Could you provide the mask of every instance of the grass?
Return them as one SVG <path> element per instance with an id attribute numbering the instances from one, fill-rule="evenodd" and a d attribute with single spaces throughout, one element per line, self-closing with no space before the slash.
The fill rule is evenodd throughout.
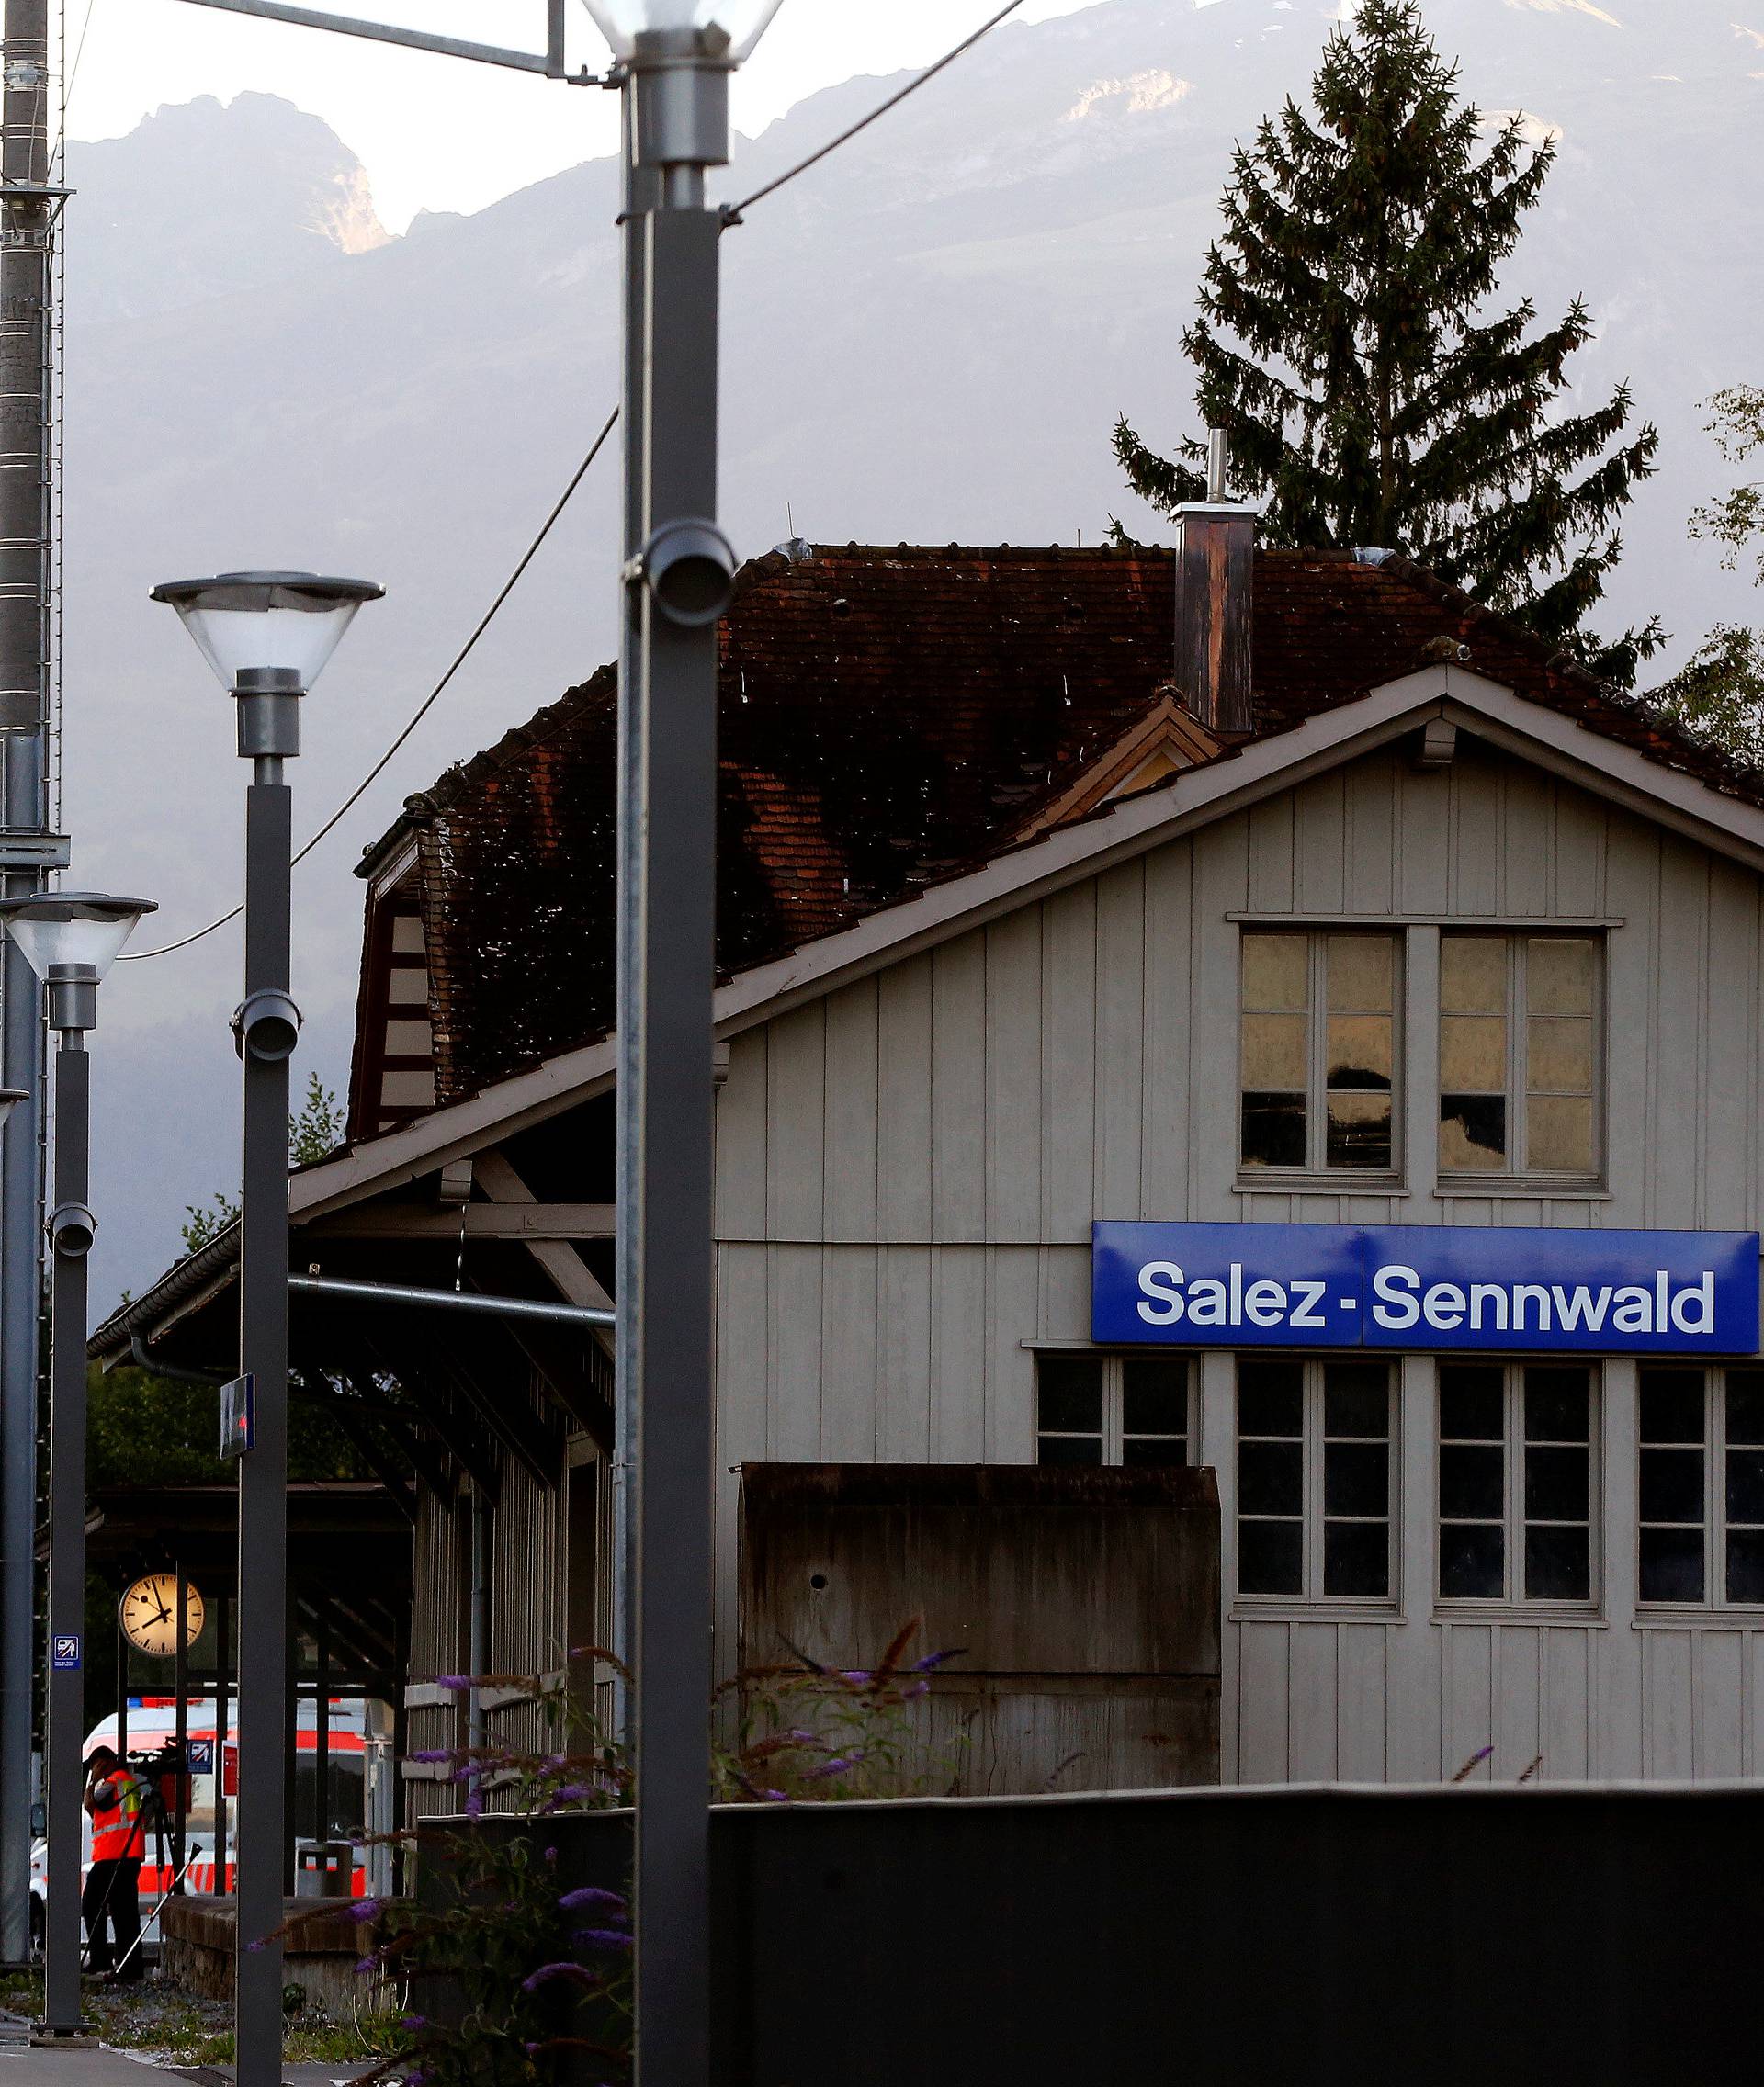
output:
<path id="1" fill-rule="evenodd" d="M 152 1976 L 132 1988 L 84 1987 L 81 2004 L 103 2042 L 116 2048 L 148 2052 L 175 2065 L 210 2065 L 230 2062 L 234 2055 L 231 2005 L 174 1990 Z M 400 2047 L 401 2036 L 394 2015 L 364 2012 L 358 2020 L 337 2019 L 318 2007 L 303 2005 L 288 2017 L 283 2052 L 288 2062 L 311 2061 L 359 2065 L 389 2055 Z M 40 2014 L 43 2002 L 40 1972 L 0 1974 L 0 2009 L 28 2017 Z"/>

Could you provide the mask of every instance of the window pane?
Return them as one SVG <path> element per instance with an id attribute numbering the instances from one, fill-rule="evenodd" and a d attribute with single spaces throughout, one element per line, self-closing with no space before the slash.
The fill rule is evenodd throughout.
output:
<path id="1" fill-rule="evenodd" d="M 1592 1105 L 1590 1098 L 1531 1095 L 1527 1102 L 1527 1166 L 1535 1169 L 1589 1173 L 1593 1167 Z"/>
<path id="2" fill-rule="evenodd" d="M 1440 1371 L 1441 1438 L 1498 1442 L 1504 1438 L 1503 1372 L 1498 1366 L 1487 1365 L 1442 1366 Z"/>
<path id="3" fill-rule="evenodd" d="M 1386 935 L 1333 935 L 1327 938 L 1326 955 L 1329 1008 L 1333 1010 L 1362 1011 L 1387 1011 L 1393 1008 L 1394 938 Z"/>
<path id="4" fill-rule="evenodd" d="M 1044 1430 L 1101 1433 L 1102 1403 L 1101 1358 L 1087 1356 L 1043 1356 L 1038 1359 L 1039 1426 Z"/>
<path id="5" fill-rule="evenodd" d="M 1101 1437 L 1055 1436 L 1043 1435 L 1037 1440 L 1037 1461 L 1046 1465 L 1100 1465 L 1102 1461 Z"/>
<path id="6" fill-rule="evenodd" d="M 1589 1532 L 1586 1528 L 1528 1526 L 1525 1532 L 1525 1596 L 1531 1600 L 1583 1601 L 1590 1597 Z"/>
<path id="7" fill-rule="evenodd" d="M 1730 1531 L 1727 1541 L 1726 1579 L 1727 1599 L 1732 1602 L 1764 1603 L 1764 1530 Z"/>
<path id="8" fill-rule="evenodd" d="M 1238 1363 L 1239 1434 L 1245 1436 L 1299 1437 L 1302 1432 L 1302 1365 L 1295 1361 L 1242 1358 Z"/>
<path id="9" fill-rule="evenodd" d="M 1346 1522 L 1326 1521 L 1324 1535 L 1324 1592 L 1327 1596 L 1382 1599 L 1389 1593 L 1389 1525 L 1383 1521 Z"/>
<path id="10" fill-rule="evenodd" d="M 1503 1092 L 1507 1085 L 1506 1023 L 1502 1019 L 1476 1016 L 1445 1016 L 1441 1022 L 1441 1078 L 1443 1089 Z"/>
<path id="11" fill-rule="evenodd" d="M 1326 1515 L 1382 1517 L 1389 1510 L 1389 1445 L 1382 1442 L 1329 1442 L 1324 1450 L 1324 1503 Z"/>
<path id="12" fill-rule="evenodd" d="M 1129 1467 L 1179 1467 L 1187 1464 L 1187 1443 L 1183 1437 L 1144 1437 L 1125 1438 L 1123 1445 L 1123 1465 Z"/>
<path id="13" fill-rule="evenodd" d="M 1239 1522 L 1238 1536 L 1239 1567 L 1238 1583 L 1241 1593 L 1298 1596 L 1302 1591 L 1302 1536 L 1299 1523 L 1247 1519 Z"/>
<path id="14" fill-rule="evenodd" d="M 1441 1529 L 1441 1596 L 1449 1599 L 1498 1599 L 1503 1596 L 1504 1536 L 1499 1525 L 1457 1525 L 1447 1523 Z"/>
<path id="15" fill-rule="evenodd" d="M 1247 934 L 1242 941 L 1243 1006 L 1248 1009 L 1304 1010 L 1307 1004 L 1308 939 L 1303 935 Z"/>
<path id="16" fill-rule="evenodd" d="M 1326 1165 L 1335 1167 L 1388 1169 L 1392 1163 L 1391 1100 L 1387 1095 L 1329 1093 L 1328 1100 Z"/>
<path id="17" fill-rule="evenodd" d="M 1247 1013 L 1242 1018 L 1242 1086 L 1249 1089 L 1305 1089 L 1307 1081 L 1306 1049 L 1307 1024 L 1304 1014 Z"/>
<path id="18" fill-rule="evenodd" d="M 1507 944 L 1499 937 L 1445 935 L 1441 940 L 1441 1007 L 1446 1011 L 1503 1014 L 1507 1005 Z"/>
<path id="19" fill-rule="evenodd" d="M 1595 944 L 1588 939 L 1553 937 L 1530 939 L 1526 957 L 1526 1000 L 1531 1012 L 1590 1015 L 1593 1009 Z"/>
<path id="20" fill-rule="evenodd" d="M 1528 1518 L 1543 1520 L 1586 1520 L 1589 1513 L 1589 1453 L 1584 1448 L 1529 1448 L 1525 1456 L 1525 1513 Z"/>
<path id="21" fill-rule="evenodd" d="M 1444 1093 L 1441 1099 L 1440 1163 L 1442 1169 L 1476 1171 L 1503 1168 L 1506 1163 L 1506 1102 L 1502 1096 L 1482 1096 Z"/>
<path id="22" fill-rule="evenodd" d="M 1242 1441 L 1238 1447 L 1239 1508 L 1244 1514 L 1299 1516 L 1303 1506 L 1302 1450 L 1297 1443 Z"/>
<path id="23" fill-rule="evenodd" d="M 1187 1427 L 1188 1369 L 1184 1360 L 1162 1359 L 1129 1359 L 1123 1361 L 1124 1427 L 1126 1434 L 1184 1434 Z"/>
<path id="24" fill-rule="evenodd" d="M 1730 1523 L 1764 1524 L 1764 1450 L 1746 1449 L 1729 1449 L 1726 1460 L 1726 1511 Z"/>
<path id="25" fill-rule="evenodd" d="M 1306 1105 L 1302 1095 L 1250 1091 L 1244 1094 L 1242 1103 L 1241 1156 L 1245 1166 L 1301 1167 L 1306 1163 Z"/>
<path id="26" fill-rule="evenodd" d="M 1592 1026 L 1589 1019 L 1532 1016 L 1527 1022 L 1527 1086 L 1532 1089 L 1589 1094 L 1592 1088 Z"/>
<path id="27" fill-rule="evenodd" d="M 1453 1518 L 1499 1520 L 1504 1511 L 1504 1450 L 1499 1445 L 1482 1446 L 1443 1445 L 1440 1453 L 1441 1515 Z"/>
<path id="28" fill-rule="evenodd" d="M 1699 1528 L 1644 1528 L 1640 1533 L 1639 1562 L 1639 1595 L 1644 1602 L 1702 1602 L 1705 1596 L 1703 1531 Z"/>
<path id="29" fill-rule="evenodd" d="M 1327 1085 L 1335 1089 L 1390 1092 L 1392 1081 L 1392 1021 L 1385 1015 L 1334 1015 L 1328 1020 L 1326 1033 Z"/>
<path id="30" fill-rule="evenodd" d="M 1389 1371 L 1383 1363 L 1328 1363 L 1324 1370 L 1324 1426 L 1326 1437 L 1353 1437 L 1385 1439 L 1389 1434 Z"/>
<path id="31" fill-rule="evenodd" d="M 1640 1439 L 1646 1443 L 1702 1444 L 1704 1438 L 1704 1380 L 1702 1371 L 1690 1369 L 1643 1367 L 1638 1375 Z"/>
<path id="32" fill-rule="evenodd" d="M 1589 1442 L 1589 1389 L 1586 1371 L 1579 1369 L 1541 1365 L 1527 1367 L 1524 1373 L 1525 1435 L 1527 1441 Z"/>
<path id="33" fill-rule="evenodd" d="M 1704 1461 L 1702 1449 L 1645 1449 L 1641 1451 L 1639 1461 L 1639 1496 L 1641 1519 L 1648 1523 L 1702 1524 Z"/>
<path id="34" fill-rule="evenodd" d="M 1727 1438 L 1731 1444 L 1764 1445 L 1764 1370 L 1735 1369 L 1726 1372 L 1727 1402 Z"/>

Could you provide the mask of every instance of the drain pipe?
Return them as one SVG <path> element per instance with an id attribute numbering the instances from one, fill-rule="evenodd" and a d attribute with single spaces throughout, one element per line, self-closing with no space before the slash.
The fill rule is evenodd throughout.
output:
<path id="1" fill-rule="evenodd" d="M 474 1483 L 469 1527 L 470 1562 L 470 1593 L 469 1617 L 468 1670 L 470 1682 L 468 1719 L 468 1742 L 474 1767 L 478 1765 L 486 1738 L 482 1680 L 491 1661 L 491 1542 L 492 1505 Z M 471 1809 L 471 1793 L 481 1795 L 481 1784 L 468 1784 L 468 1806 Z"/>

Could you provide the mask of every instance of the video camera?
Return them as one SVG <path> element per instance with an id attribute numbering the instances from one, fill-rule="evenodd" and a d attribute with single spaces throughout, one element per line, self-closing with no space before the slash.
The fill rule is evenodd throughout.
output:
<path id="1" fill-rule="evenodd" d="M 128 1751 L 124 1757 L 127 1765 L 149 1793 L 146 1809 L 157 1808 L 161 1814 L 168 1816 L 179 1810 L 179 1779 L 182 1783 L 182 1807 L 187 1812 L 192 1805 L 192 1789 L 187 1753 L 175 1739 L 168 1739 L 156 1748 Z"/>

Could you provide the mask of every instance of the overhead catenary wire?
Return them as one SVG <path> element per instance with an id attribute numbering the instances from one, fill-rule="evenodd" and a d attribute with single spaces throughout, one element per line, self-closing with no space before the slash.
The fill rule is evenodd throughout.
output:
<path id="1" fill-rule="evenodd" d="M 298 864 L 330 834 L 379 777 L 458 672 L 535 557 L 617 423 L 620 410 L 614 408 L 569 485 L 528 548 L 459 653 L 378 761 L 345 800 L 291 858 Z M 725 224 L 739 223 L 744 212 L 828 158 L 942 73 L 1015 12 L 1024 0 L 1011 0 L 947 52 L 821 147 L 722 213 Z M 120 962 L 146 961 L 187 948 L 243 915 L 243 902 L 189 934 L 150 950 L 123 953 Z M 96 0 L 88 0 L 87 28 Z"/>
<path id="2" fill-rule="evenodd" d="M 842 147 L 947 68 L 1023 5 L 1023 0 L 1011 0 L 967 37 L 859 119 L 818 150 L 736 204 L 724 208 L 725 223 L 738 222 L 745 211 L 754 204 L 769 197 Z"/>
<path id="3" fill-rule="evenodd" d="M 580 466 L 524 555 L 454 660 L 380 757 L 357 785 L 291 858 L 297 864 L 329 835 L 380 775 L 459 671 L 537 555 L 610 435 L 619 417 L 619 408 L 612 410 Z M 151 950 L 125 953 L 119 961 L 143 961 L 185 948 L 236 919 L 243 912 L 243 902 L 192 933 Z"/>

